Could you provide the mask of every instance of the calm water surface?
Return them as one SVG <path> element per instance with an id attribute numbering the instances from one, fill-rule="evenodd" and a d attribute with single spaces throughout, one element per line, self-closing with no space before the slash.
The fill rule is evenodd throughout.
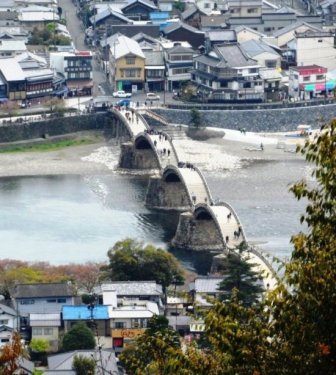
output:
<path id="1" fill-rule="evenodd" d="M 121 175 L 113 173 L 108 175 L 86 176 L 18 177 L 0 179 L 0 257 L 36 261 L 48 261 L 55 264 L 106 260 L 106 252 L 117 241 L 129 237 L 140 239 L 167 248 L 169 240 L 173 237 L 177 223 L 177 217 L 171 214 L 148 211 L 143 204 L 147 185 L 147 178 L 142 176 Z M 289 257 L 291 250 L 289 242 L 290 236 L 299 230 L 299 214 L 303 212 L 304 204 L 295 200 L 288 192 L 289 184 L 307 173 L 307 165 L 301 160 L 292 160 L 288 162 L 261 162 L 253 163 L 242 168 L 229 171 L 206 173 L 206 177 L 214 197 L 226 200 L 235 208 L 244 226 L 249 240 L 258 242 L 268 252 L 281 257 Z M 206 272 L 210 261 L 208 256 L 203 254 L 194 255 L 171 249 L 186 266 L 201 272 Z"/>

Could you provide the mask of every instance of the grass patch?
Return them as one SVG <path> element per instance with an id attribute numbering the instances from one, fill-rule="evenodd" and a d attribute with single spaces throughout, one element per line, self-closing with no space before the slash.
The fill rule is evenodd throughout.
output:
<path id="1" fill-rule="evenodd" d="M 97 139 L 90 138 L 92 139 L 86 139 L 64 140 L 51 143 L 33 144 L 35 145 L 30 144 L 24 145 L 14 145 L 11 147 L 0 149 L 0 153 L 5 153 L 28 152 L 41 152 L 52 151 L 61 149 L 69 147 L 84 145 L 92 144 L 97 142 Z"/>

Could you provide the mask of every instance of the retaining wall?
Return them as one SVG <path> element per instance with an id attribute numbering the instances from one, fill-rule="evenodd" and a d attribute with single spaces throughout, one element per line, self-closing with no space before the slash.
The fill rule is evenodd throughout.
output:
<path id="1" fill-rule="evenodd" d="M 260 109 L 250 110 L 200 110 L 203 124 L 210 126 L 222 128 L 235 129 L 244 128 L 248 131 L 261 132 L 272 132 L 291 131 L 295 130 L 299 124 L 308 124 L 315 128 L 320 127 L 322 123 L 328 122 L 334 117 L 336 117 L 336 104 L 323 105 L 311 107 L 291 108 L 287 108 L 267 110 Z M 190 114 L 190 110 L 158 108 L 152 109 L 152 111 L 166 118 L 169 123 L 180 124 L 190 124 L 191 120 Z"/>

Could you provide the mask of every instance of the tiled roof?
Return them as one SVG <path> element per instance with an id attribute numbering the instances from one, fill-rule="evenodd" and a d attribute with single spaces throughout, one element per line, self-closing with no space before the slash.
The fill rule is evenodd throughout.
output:
<path id="1" fill-rule="evenodd" d="M 197 29 L 181 21 L 176 21 L 178 22 L 173 22 L 163 29 L 164 34 L 168 34 L 181 28 L 185 29 L 192 32 L 200 34 L 204 34 L 204 32 Z"/>
<path id="2" fill-rule="evenodd" d="M 115 291 L 118 296 L 122 296 L 151 295 L 159 296 L 162 295 L 162 286 L 158 284 L 154 281 L 128 281 L 126 282 L 114 282 L 102 284 L 97 290 L 96 293 L 104 291 Z"/>
<path id="3" fill-rule="evenodd" d="M 237 44 L 227 44 L 229 45 L 215 46 L 215 50 L 221 59 L 219 66 L 224 67 L 236 67 L 234 68 L 249 66 L 254 66 L 258 65 L 256 61 L 250 58 L 242 51 L 241 47 Z"/>
<path id="4" fill-rule="evenodd" d="M 195 279 L 194 284 L 194 289 L 196 293 L 219 293 L 218 288 L 219 284 L 223 279 L 223 277 L 200 277 Z"/>
<path id="5" fill-rule="evenodd" d="M 16 285 L 14 293 L 14 298 L 37 298 L 42 297 L 40 298 L 47 297 L 69 297 L 74 295 L 72 285 L 67 283 L 46 283 L 44 284 L 20 284 Z"/>
<path id="6" fill-rule="evenodd" d="M 265 52 L 269 53 L 274 54 L 280 57 L 280 55 L 270 46 L 266 44 L 261 41 L 254 40 L 250 40 L 244 42 L 240 44 L 242 49 L 251 57 L 253 57 Z"/>
<path id="7" fill-rule="evenodd" d="M 153 66 L 159 66 L 164 65 L 164 55 L 163 51 L 144 51 L 145 57 L 146 58 L 145 63 L 148 67 L 148 65 Z"/>
<path id="8" fill-rule="evenodd" d="M 237 39 L 235 30 L 211 30 L 206 33 L 207 37 L 210 41 L 218 41 L 222 42 L 227 41 L 236 41 Z"/>
<path id="9" fill-rule="evenodd" d="M 274 32 L 273 35 L 274 37 L 278 37 L 296 29 L 302 26 L 306 26 L 310 29 L 314 30 L 321 31 L 320 29 L 312 25 L 305 22 L 299 21 L 292 24 L 288 25 L 281 29 Z"/>
<path id="10" fill-rule="evenodd" d="M 130 6 L 134 4 L 139 3 L 153 10 L 157 10 L 158 8 L 153 3 L 145 1 L 146 0 L 130 0 L 127 4 L 122 7 L 121 10 L 125 10 L 126 9 Z"/>

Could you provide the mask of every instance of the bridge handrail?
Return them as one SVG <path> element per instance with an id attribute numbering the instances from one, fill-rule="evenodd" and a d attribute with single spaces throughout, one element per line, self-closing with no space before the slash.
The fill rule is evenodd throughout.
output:
<path id="1" fill-rule="evenodd" d="M 147 129 L 151 128 L 150 127 L 145 119 L 142 115 L 139 110 L 136 110 L 136 113 L 140 118 L 144 124 Z"/>
<path id="2" fill-rule="evenodd" d="M 207 193 L 209 198 L 209 204 L 212 204 L 213 203 L 213 199 L 211 193 L 211 192 L 207 183 L 204 176 L 200 170 L 197 166 L 193 166 L 196 171 L 197 171 L 201 178 L 205 187 Z"/>
<path id="3" fill-rule="evenodd" d="M 113 108 L 112 110 L 112 107 L 109 111 L 115 114 L 121 122 L 125 125 L 129 132 L 131 138 L 134 142 L 135 137 L 138 135 L 134 133 L 128 122 L 124 116 L 117 110 Z"/>
<path id="4" fill-rule="evenodd" d="M 238 224 L 241 228 L 241 233 L 244 240 L 247 244 L 247 238 L 244 230 L 238 215 L 231 205 L 229 203 L 219 200 L 221 201 L 216 202 L 216 204 L 214 205 L 224 206 L 228 208 L 235 218 Z"/>
<path id="5" fill-rule="evenodd" d="M 177 162 L 181 161 L 179 159 L 179 158 L 178 154 L 172 139 L 170 135 L 168 133 L 164 132 L 161 133 L 165 136 L 166 136 L 169 141 L 169 142 L 171 146 L 172 151 L 173 151 Z"/>
<path id="6" fill-rule="evenodd" d="M 160 122 L 166 126 L 170 125 L 169 124 L 169 122 L 162 116 L 146 108 L 147 109 L 142 109 L 141 111 L 148 115 L 150 117 L 151 117 L 156 120 Z"/>
<path id="7" fill-rule="evenodd" d="M 248 250 L 261 259 L 266 266 L 269 270 L 274 278 L 278 281 L 280 280 L 278 275 L 271 264 L 270 263 L 261 252 L 257 250 L 257 248 L 253 245 L 248 245 Z"/>

